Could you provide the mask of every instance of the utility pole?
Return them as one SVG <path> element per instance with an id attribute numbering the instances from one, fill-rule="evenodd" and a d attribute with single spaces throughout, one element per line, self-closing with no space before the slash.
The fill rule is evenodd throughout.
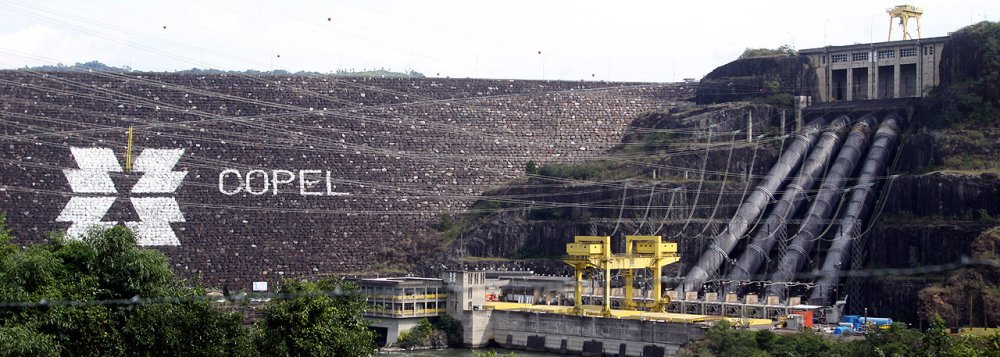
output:
<path id="1" fill-rule="evenodd" d="M 131 172 L 132 170 L 133 132 L 133 128 L 131 124 L 127 131 L 127 141 L 125 155 L 125 172 Z"/>
<path id="2" fill-rule="evenodd" d="M 783 108 L 780 114 L 780 121 L 781 133 L 782 137 L 785 133 L 786 127 L 786 112 Z"/>

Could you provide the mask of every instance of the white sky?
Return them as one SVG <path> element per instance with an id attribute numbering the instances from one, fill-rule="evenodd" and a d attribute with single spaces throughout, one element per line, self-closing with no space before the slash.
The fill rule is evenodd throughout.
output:
<path id="1" fill-rule="evenodd" d="M 47 1 L 0 0 L 0 69 L 95 60 L 114 66 L 128 66 L 138 70 L 169 71 L 194 67 L 233 70 L 303 70 L 323 72 L 385 68 L 396 71 L 414 70 L 429 76 L 530 79 L 642 81 L 666 82 L 701 77 L 716 67 L 734 59 L 747 47 L 775 47 L 787 43 L 799 49 L 887 40 L 889 20 L 884 10 L 897 2 L 873 0 L 815 1 L 811 0 L 751 1 L 648 1 L 434 0 L 244 1 L 180 0 L 154 2 L 134 0 L 101 1 L 87 0 Z M 978 21 L 1000 21 L 1000 0 L 928 0 L 912 3 L 923 8 L 922 37 L 941 36 Z M 898 40 L 900 32 L 897 24 L 893 36 Z M 915 23 L 910 30 L 916 36 Z"/>

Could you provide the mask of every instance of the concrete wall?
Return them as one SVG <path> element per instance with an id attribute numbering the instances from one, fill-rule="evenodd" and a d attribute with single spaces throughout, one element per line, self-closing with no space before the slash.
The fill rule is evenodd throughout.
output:
<path id="1" fill-rule="evenodd" d="M 494 338 L 492 323 L 493 310 L 474 310 L 472 311 L 464 311 L 461 317 L 463 332 L 464 344 L 469 347 L 482 347 L 487 345 Z"/>
<path id="2" fill-rule="evenodd" d="M 375 327 L 387 328 L 386 339 L 386 345 L 390 345 L 396 343 L 401 333 L 409 330 L 417 326 L 426 317 L 414 318 L 380 318 L 366 317 L 370 326 Z"/>
<path id="3" fill-rule="evenodd" d="M 808 58 L 817 78 L 816 102 L 824 102 L 843 100 L 859 100 L 916 97 L 926 96 L 932 89 L 940 83 L 940 70 L 941 52 L 949 37 L 937 37 L 924 39 L 841 46 L 831 46 L 822 48 L 801 50 L 800 54 Z"/>
<path id="4" fill-rule="evenodd" d="M 673 355 L 684 343 L 703 334 L 706 330 L 705 326 L 687 324 L 634 320 L 517 312 L 493 311 L 490 320 L 490 334 L 495 342 L 507 348 L 590 354 L 601 353 L 616 355 L 622 352 L 623 344 L 625 356 L 642 356 L 644 349 L 658 350 L 667 355 Z"/>
<path id="5" fill-rule="evenodd" d="M 186 276 L 202 274 L 209 284 L 249 290 L 251 281 L 277 281 L 283 277 L 371 271 L 378 266 L 432 258 L 441 250 L 429 234 L 442 213 L 460 212 L 484 190 L 523 173 L 525 162 L 572 162 L 597 156 L 616 143 L 637 114 L 671 105 L 672 100 L 688 96 L 691 90 L 676 85 L 487 80 L 413 79 L 345 79 L 330 77 L 259 77 L 224 75 L 57 73 L 0 71 L 2 103 L 0 141 L 4 154 L 0 166 L 0 211 L 5 211 L 18 244 L 44 241 L 48 232 L 71 228 L 80 233 L 91 225 L 127 224 L 140 231 L 140 243 L 164 251 L 176 273 Z M 123 172 L 127 126 L 135 126 L 135 171 Z"/>

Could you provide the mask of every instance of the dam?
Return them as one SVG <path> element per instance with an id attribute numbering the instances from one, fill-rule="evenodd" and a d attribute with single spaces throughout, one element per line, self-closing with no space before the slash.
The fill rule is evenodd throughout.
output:
<path id="1" fill-rule="evenodd" d="M 499 345 L 533 350 L 638 356 L 673 353 L 716 321 L 773 321 L 806 310 L 827 322 L 859 309 L 919 324 L 914 308 L 920 291 L 940 277 L 869 279 L 857 273 L 869 263 L 898 269 L 959 261 L 990 226 L 988 218 L 1000 213 L 996 175 L 932 171 L 942 146 L 930 133 L 923 99 L 946 80 L 947 37 L 801 50 L 798 56 L 746 59 L 722 66 L 699 83 L 619 83 L 428 78 L 414 79 L 140 73 L 56 73 L 24 70 L 0 72 L 0 93 L 4 94 L 0 206 L 20 244 L 43 243 L 52 231 L 77 239 L 94 226 L 126 225 L 137 232 L 140 244 L 164 251 L 177 274 L 242 291 L 258 283 L 331 275 L 380 280 L 371 286 L 399 285 L 400 296 L 370 293 L 382 310 L 368 316 L 374 327 L 399 333 L 423 318 L 450 315 L 463 322 L 467 346 Z M 600 260 L 577 259 L 583 271 L 577 275 L 565 261 L 575 237 L 607 237 L 606 253 L 629 245 L 630 237 L 658 237 L 661 244 L 676 244 L 679 259 L 647 273 L 599 274 Z M 484 272 L 540 272 L 537 290 L 523 277 L 521 291 L 498 292 L 511 300 L 491 301 Z M 905 215 L 971 217 L 956 223 L 885 222 Z M 433 277 L 436 290 L 416 293 L 404 274 Z M 579 303 L 552 286 L 573 273 Z M 991 315 L 966 320 L 987 325 Z M 621 175 L 601 178 L 595 171 Z"/>

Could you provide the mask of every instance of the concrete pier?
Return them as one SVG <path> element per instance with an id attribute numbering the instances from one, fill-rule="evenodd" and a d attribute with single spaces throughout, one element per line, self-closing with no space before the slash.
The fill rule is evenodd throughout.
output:
<path id="1" fill-rule="evenodd" d="M 708 325 L 631 319 L 623 319 L 512 311 L 468 311 L 462 316 L 466 344 L 473 347 L 482 347 L 492 341 L 505 348 L 594 356 L 610 355 L 623 356 L 654 356 L 673 355 L 685 343 L 704 334 Z"/>

